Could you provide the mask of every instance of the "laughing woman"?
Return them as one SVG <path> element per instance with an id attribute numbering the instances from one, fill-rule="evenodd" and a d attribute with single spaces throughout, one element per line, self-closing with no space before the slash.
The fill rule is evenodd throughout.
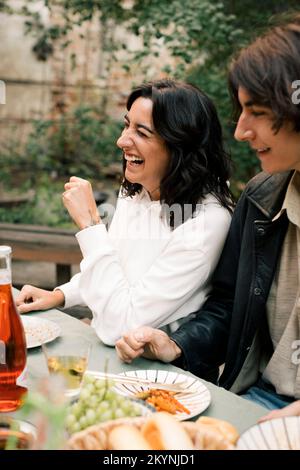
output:
<path id="1" fill-rule="evenodd" d="M 144 325 L 175 330 L 188 314 L 198 309 L 204 303 L 210 288 L 210 280 L 223 246 L 230 223 L 232 205 L 227 183 L 229 176 L 229 162 L 222 143 L 222 132 L 215 108 L 207 96 L 194 86 L 169 80 L 164 80 L 142 85 L 132 91 L 128 99 L 123 131 L 117 143 L 123 153 L 124 177 L 112 223 L 108 232 L 98 213 L 89 182 L 74 176 L 66 183 L 63 198 L 64 204 L 80 231 L 76 234 L 83 256 L 79 273 L 68 282 L 51 292 L 25 285 L 16 301 L 21 313 L 57 307 L 70 307 L 80 304 L 88 305 L 93 314 L 92 325 L 100 339 L 106 344 L 113 345 L 125 331 Z"/>

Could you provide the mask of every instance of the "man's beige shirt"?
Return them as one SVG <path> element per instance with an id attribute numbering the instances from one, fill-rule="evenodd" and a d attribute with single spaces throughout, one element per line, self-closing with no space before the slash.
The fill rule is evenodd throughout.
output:
<path id="1" fill-rule="evenodd" d="M 299 287 L 300 271 L 300 172 L 295 172 L 289 185 L 282 209 L 286 211 L 289 220 L 289 224 L 276 274 L 273 282 L 267 304 L 267 315 L 271 339 L 274 347 L 274 352 L 263 374 L 263 378 L 274 386 L 277 393 L 300 398 L 300 370 L 297 352 L 299 348 L 300 333 L 300 291 Z"/>

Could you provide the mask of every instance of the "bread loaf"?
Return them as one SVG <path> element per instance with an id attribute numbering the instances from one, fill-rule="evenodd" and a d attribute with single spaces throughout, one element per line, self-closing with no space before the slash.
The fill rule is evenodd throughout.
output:
<path id="1" fill-rule="evenodd" d="M 124 424 L 116 427 L 111 430 L 108 436 L 108 445 L 109 449 L 114 450 L 152 450 L 152 448 L 147 440 L 143 436 L 141 432 L 134 426 Z"/>
<path id="2" fill-rule="evenodd" d="M 215 418 L 202 416 L 196 422 L 196 423 L 200 430 L 203 426 L 203 430 L 210 428 L 213 431 L 217 433 L 222 437 L 228 440 L 231 444 L 235 444 L 239 436 L 239 434 L 235 427 L 226 421 L 220 420 Z"/>
<path id="3" fill-rule="evenodd" d="M 181 424 L 171 415 L 165 412 L 158 412 L 160 413 L 155 413 L 148 418 L 142 429 L 142 433 L 145 438 L 151 445 L 152 449 L 159 450 L 193 450 L 194 448 L 192 440 Z"/>

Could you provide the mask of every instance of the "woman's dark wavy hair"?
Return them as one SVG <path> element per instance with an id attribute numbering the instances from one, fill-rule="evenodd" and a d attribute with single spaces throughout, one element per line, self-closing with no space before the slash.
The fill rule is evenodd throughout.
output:
<path id="1" fill-rule="evenodd" d="M 232 210 L 232 199 L 228 184 L 231 164 L 230 159 L 223 147 L 222 130 L 215 107 L 209 98 L 200 90 L 196 86 L 167 79 L 143 84 L 134 89 L 128 97 L 127 110 L 129 110 L 136 99 L 140 97 L 152 99 L 153 105 L 152 117 L 155 130 L 164 141 L 170 153 L 170 160 L 167 172 L 160 184 L 160 202 L 170 207 L 174 204 L 179 204 L 183 215 L 183 222 L 188 219 L 207 193 L 213 194 L 222 206 Z M 131 196 L 140 192 L 143 187 L 139 184 L 131 183 L 124 177 L 122 185 L 124 196 Z M 185 214 L 184 205 L 189 204 L 192 210 L 189 214 Z M 170 217 L 170 226 L 174 227 L 174 220 Z M 126 162 L 124 158 L 123 169 L 125 175 Z"/>
<path id="2" fill-rule="evenodd" d="M 239 116 L 241 109 L 238 97 L 238 88 L 241 87 L 245 89 L 255 104 L 262 105 L 270 108 L 274 114 L 274 121 L 273 128 L 276 134 L 285 121 L 292 122 L 295 131 L 300 132 L 300 105 L 292 102 L 292 94 L 296 91 L 292 87 L 293 82 L 300 79 L 300 14 L 287 16 L 284 22 L 273 27 L 247 47 L 241 50 L 231 64 L 229 72 L 229 85 L 235 112 L 235 119 Z"/>

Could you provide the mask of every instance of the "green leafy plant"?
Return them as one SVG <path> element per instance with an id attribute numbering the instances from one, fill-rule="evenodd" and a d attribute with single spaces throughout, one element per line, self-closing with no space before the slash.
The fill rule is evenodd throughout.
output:
<path id="1" fill-rule="evenodd" d="M 120 124 L 108 118 L 103 119 L 100 110 L 86 106 L 82 106 L 63 116 L 59 120 L 35 121 L 33 130 L 27 142 L 24 153 L 24 157 L 28 165 L 33 165 L 37 170 L 55 172 L 59 175 L 68 176 L 76 173 L 88 178 L 92 177 L 102 179 L 102 169 L 113 163 L 120 162 L 120 153 L 115 144 L 121 128 Z"/>
<path id="2" fill-rule="evenodd" d="M 144 72 L 145 78 L 156 78 L 161 73 L 189 81 L 201 87 L 216 103 L 222 121 L 226 143 L 232 154 L 234 162 L 234 175 L 232 187 L 237 196 L 247 180 L 260 170 L 255 157 L 247 147 L 234 142 L 233 135 L 234 124 L 231 119 L 231 106 L 227 90 L 227 68 L 230 58 L 237 48 L 244 46 L 253 36 L 267 26 L 272 15 L 290 10 L 299 10 L 299 0 L 266 0 L 262 3 L 249 0 L 191 0 L 184 2 L 177 0 L 133 0 L 129 2 L 122 0 L 59 0 L 44 0 L 44 5 L 50 10 L 60 8 L 61 17 L 58 24 L 46 25 L 35 6 L 38 0 L 28 0 L 19 12 L 25 16 L 25 32 L 35 37 L 34 52 L 39 60 L 47 60 L 56 47 L 66 47 L 69 42 L 68 33 L 75 27 L 93 19 L 99 21 L 99 46 L 103 52 L 100 77 L 109 85 L 109 78 L 113 62 L 119 58 L 117 52 L 127 50 L 127 58 L 122 67 L 133 74 L 135 70 Z M 103 167 L 110 161 L 117 161 L 119 157 L 113 143 L 119 132 L 118 124 L 107 118 L 108 95 L 104 93 L 99 103 L 99 111 L 82 107 L 70 114 L 62 113 L 60 121 L 37 121 L 23 153 L 11 148 L 4 155 L 0 155 L 1 161 L 10 161 L 9 165 L 2 169 L 3 179 L 7 180 L 10 171 L 14 171 L 16 161 L 25 169 L 34 169 L 62 175 L 77 173 L 85 177 L 102 177 Z M 119 41 L 114 33 L 118 24 L 141 39 L 141 47 L 131 51 L 126 42 Z M 156 60 L 161 69 L 151 67 L 154 59 L 160 59 L 162 48 L 168 52 L 163 61 Z M 1 1 L 0 8 L 7 12 L 8 1 Z M 73 53 L 70 58 L 75 68 L 76 58 Z M 33 184 L 34 175 L 30 177 Z"/>
<path id="3" fill-rule="evenodd" d="M 45 176 L 44 176 L 37 180 L 33 194 L 33 196 L 26 201 L 16 204 L 12 203 L 9 209 L 5 206 L 0 208 L 0 222 L 11 223 L 18 223 L 38 225 L 45 225 L 54 227 L 75 228 L 68 214 L 61 201 L 61 195 L 63 191 L 63 184 L 61 183 L 55 182 Z"/>
<path id="4" fill-rule="evenodd" d="M 56 450 L 64 448 L 66 439 L 65 423 L 67 412 L 66 400 L 64 397 L 64 384 L 60 377 L 56 377 L 51 376 L 37 381 L 36 391 L 29 391 L 25 396 L 23 404 L 21 409 L 18 413 L 18 419 L 29 421 L 36 428 L 36 438 L 33 444 L 33 450 Z M 6 450 L 13 450 L 17 449 L 17 440 L 13 437 L 7 440 Z"/>

